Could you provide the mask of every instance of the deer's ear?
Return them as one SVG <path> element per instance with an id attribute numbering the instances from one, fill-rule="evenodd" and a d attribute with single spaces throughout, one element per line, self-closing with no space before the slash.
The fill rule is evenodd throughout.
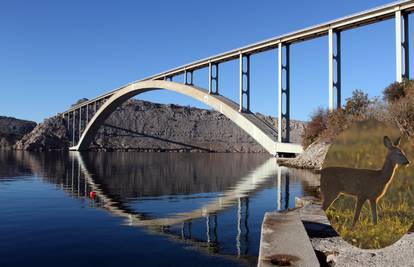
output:
<path id="1" fill-rule="evenodd" d="M 391 141 L 388 136 L 384 136 L 384 140 L 382 141 L 384 141 L 384 145 L 388 148 L 392 148 L 392 146 L 393 146 Z"/>
<path id="2" fill-rule="evenodd" d="M 401 137 L 400 137 L 394 142 L 394 146 L 399 146 L 401 142 Z"/>

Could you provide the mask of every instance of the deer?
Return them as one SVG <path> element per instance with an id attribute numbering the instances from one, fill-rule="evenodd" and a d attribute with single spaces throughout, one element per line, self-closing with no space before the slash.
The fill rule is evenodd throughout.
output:
<path id="1" fill-rule="evenodd" d="M 356 200 L 354 216 L 352 226 L 358 221 L 361 209 L 366 200 L 369 200 L 372 216 L 372 224 L 377 225 L 377 204 L 387 191 L 395 175 L 398 166 L 407 165 L 410 163 L 405 154 L 400 147 L 401 136 L 393 143 L 388 136 L 384 136 L 383 140 L 384 146 L 388 149 L 382 169 L 362 169 L 342 167 L 328 167 L 321 170 L 321 184 L 322 208 L 325 212 L 341 194 L 353 196 Z"/>

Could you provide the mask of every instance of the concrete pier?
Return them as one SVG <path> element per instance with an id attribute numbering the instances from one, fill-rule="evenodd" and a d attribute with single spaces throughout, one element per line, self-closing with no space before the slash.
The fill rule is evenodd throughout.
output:
<path id="1" fill-rule="evenodd" d="M 262 226 L 260 246 L 258 263 L 258 267 L 283 266 L 319 266 L 319 262 L 316 256 L 306 231 L 302 223 L 299 213 L 295 211 L 292 212 L 284 213 L 273 212 L 267 213 L 266 212 Z"/>

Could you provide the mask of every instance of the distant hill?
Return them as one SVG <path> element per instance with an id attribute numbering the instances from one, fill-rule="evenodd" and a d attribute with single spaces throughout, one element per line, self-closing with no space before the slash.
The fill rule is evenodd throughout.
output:
<path id="1" fill-rule="evenodd" d="M 0 116 L 0 149 L 9 149 L 19 140 L 25 135 L 31 132 L 35 128 L 37 124 L 35 122 L 17 119 L 16 118 Z"/>

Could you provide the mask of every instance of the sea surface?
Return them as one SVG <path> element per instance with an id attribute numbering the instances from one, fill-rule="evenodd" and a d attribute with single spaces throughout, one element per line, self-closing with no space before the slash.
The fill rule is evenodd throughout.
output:
<path id="1" fill-rule="evenodd" d="M 265 154 L 152 153 L 118 152 L 93 152 L 39 153 L 0 151 L 0 266 L 203 266 L 256 266 L 259 249 L 261 225 L 265 212 L 284 210 L 294 207 L 295 196 L 314 195 L 320 177 L 308 171 L 291 169 L 278 166 L 275 159 Z"/>

